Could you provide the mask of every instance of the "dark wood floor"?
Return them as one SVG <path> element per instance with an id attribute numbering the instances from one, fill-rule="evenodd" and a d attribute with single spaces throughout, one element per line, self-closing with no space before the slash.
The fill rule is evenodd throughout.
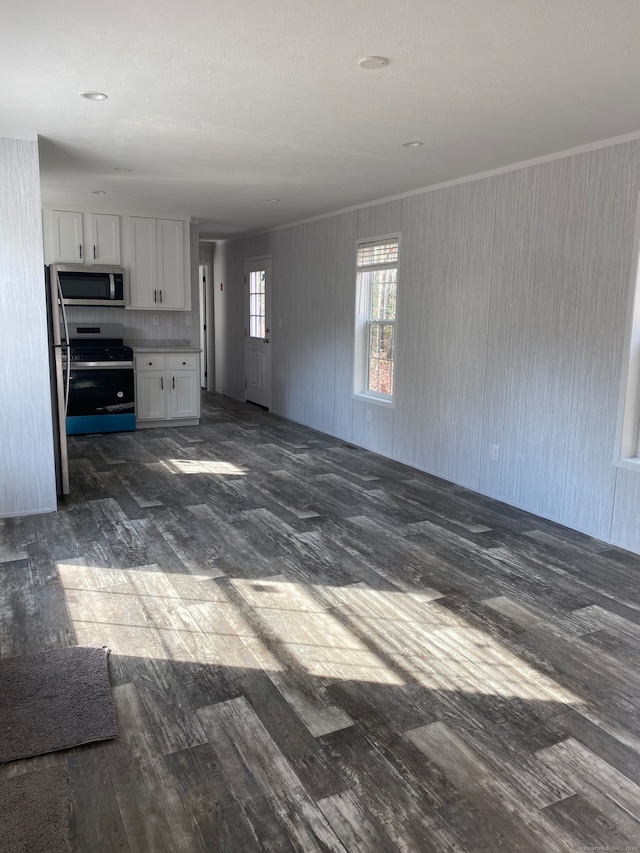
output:
<path id="1" fill-rule="evenodd" d="M 2 777 L 57 763 L 67 765 L 72 804 L 71 829 L 73 850 L 187 853 L 274 851 L 557 851 L 640 848 L 640 558 L 250 407 L 205 394 L 202 426 L 74 438 L 70 443 L 73 492 L 59 513 L 0 521 L 0 654 L 10 656 L 75 644 L 107 644 L 119 729 L 117 740 L 3 766 Z"/>

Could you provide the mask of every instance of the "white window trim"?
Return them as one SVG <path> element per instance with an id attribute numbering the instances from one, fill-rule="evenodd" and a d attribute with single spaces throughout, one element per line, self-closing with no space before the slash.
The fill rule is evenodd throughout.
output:
<path id="1" fill-rule="evenodd" d="M 367 390 L 367 357 L 368 339 L 367 335 L 369 322 L 368 306 L 362 292 L 363 288 L 359 283 L 359 273 L 375 270 L 375 267 L 365 268 L 358 267 L 357 262 L 358 249 L 363 245 L 393 241 L 398 241 L 398 281 L 400 279 L 401 237 L 400 232 L 365 238 L 356 239 L 354 258 L 354 276 L 356 283 L 356 309 L 354 355 L 354 390 L 352 394 L 353 399 L 389 408 L 395 408 L 395 392 L 397 377 L 396 371 L 397 363 L 397 336 L 394 332 L 394 357 L 393 361 L 394 371 L 393 379 L 394 395 L 385 395 Z M 396 309 L 396 318 L 392 323 L 397 330 L 397 306 Z M 398 297 L 396 294 L 396 307 Z"/>
<path id="2" fill-rule="evenodd" d="M 614 465 L 640 473 L 640 194 L 638 200 L 634 237 L 634 244 L 627 316 L 630 318 L 625 339 L 625 358 L 622 378 L 616 435 L 617 441 L 614 458 Z"/>

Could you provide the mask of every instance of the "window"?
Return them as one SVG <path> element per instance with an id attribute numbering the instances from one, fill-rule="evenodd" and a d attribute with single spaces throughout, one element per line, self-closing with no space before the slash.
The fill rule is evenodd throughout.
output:
<path id="1" fill-rule="evenodd" d="M 359 243 L 357 251 L 356 359 L 355 368 L 355 392 L 389 402 L 393 399 L 396 338 L 397 296 L 399 239 L 395 237 L 373 242 Z"/>

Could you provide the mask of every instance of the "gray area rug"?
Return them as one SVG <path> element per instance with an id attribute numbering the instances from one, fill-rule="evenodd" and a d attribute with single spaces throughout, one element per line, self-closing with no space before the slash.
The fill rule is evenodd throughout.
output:
<path id="1" fill-rule="evenodd" d="M 68 853 L 71 849 L 69 841 L 69 816 L 70 800 L 67 776 L 64 767 L 51 767 L 0 781 L 0 853 Z"/>
<path id="2" fill-rule="evenodd" d="M 117 727 L 108 674 L 107 649 L 96 647 L 72 647 L 11 658 L 0 659 L 0 762 L 34 756 L 116 736 Z"/>

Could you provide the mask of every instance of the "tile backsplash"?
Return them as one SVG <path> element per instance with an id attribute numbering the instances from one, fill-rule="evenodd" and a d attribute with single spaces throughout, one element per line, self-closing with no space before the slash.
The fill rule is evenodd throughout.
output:
<path id="1" fill-rule="evenodd" d="M 163 311 L 155 313 L 145 310 L 130 310 L 123 308 L 111 307 L 67 306 L 67 318 L 70 323 L 118 323 L 123 325 L 125 340 L 176 341 L 188 341 L 191 346 L 199 346 L 199 324 L 197 311 Z M 153 323 L 153 316 L 158 317 L 158 325 Z M 186 324 L 188 316 L 191 320 L 191 325 Z"/>

